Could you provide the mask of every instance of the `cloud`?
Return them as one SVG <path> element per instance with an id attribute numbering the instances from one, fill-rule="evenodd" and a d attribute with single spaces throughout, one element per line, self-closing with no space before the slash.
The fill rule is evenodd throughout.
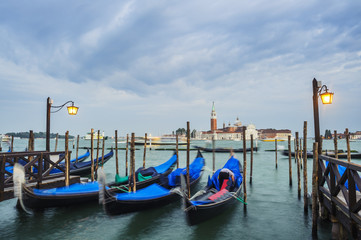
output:
<path id="1" fill-rule="evenodd" d="M 341 102 L 355 110 L 360 99 L 356 93 L 349 101 L 347 95 L 360 89 L 360 15 L 361 3 L 332 1 L 327 4 L 316 1 L 242 1 L 216 2 L 136 1 L 119 2 L 62 2 L 54 3 L 39 1 L 8 2 L 1 4 L 0 29 L 0 80 L 4 94 L 0 98 L 1 103 L 16 103 L 19 110 L 24 102 L 29 102 L 38 115 L 43 114 L 44 100 L 48 96 L 61 103 L 71 99 L 76 100 L 81 106 L 78 127 L 82 132 L 94 125 L 111 129 L 121 122 L 123 127 L 141 132 L 161 128 L 168 131 L 191 119 L 197 129 L 207 128 L 211 102 L 215 101 L 220 112 L 219 117 L 227 122 L 239 116 L 242 122 L 253 122 L 258 127 L 296 128 L 305 118 L 312 122 L 312 111 L 310 107 L 311 81 L 314 77 L 323 81 L 338 94 L 340 102 L 333 108 L 349 116 Z M 33 125 L 41 128 L 43 117 L 36 116 L 27 128 Z M 278 119 L 286 115 L 291 115 L 292 122 Z M 336 124 L 342 125 L 342 117 L 330 114 L 340 121 Z M 9 128 L 15 126 L 9 122 L 1 125 Z M 62 116 L 56 116 L 61 121 L 68 121 Z M 357 124 L 354 120 L 351 125 L 356 128 Z"/>

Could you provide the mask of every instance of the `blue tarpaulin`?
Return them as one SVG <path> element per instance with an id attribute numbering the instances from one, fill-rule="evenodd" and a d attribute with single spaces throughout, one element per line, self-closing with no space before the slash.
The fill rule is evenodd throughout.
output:
<path id="1" fill-rule="evenodd" d="M 119 200 L 147 200 L 162 197 L 167 195 L 170 194 L 170 190 L 166 189 L 161 186 L 157 184 L 153 184 L 147 187 L 136 191 L 137 192 L 124 193 L 116 194 L 116 199 Z"/>
<path id="2" fill-rule="evenodd" d="M 46 196 L 53 195 L 51 196 L 58 195 L 64 195 L 81 193 L 85 193 L 98 192 L 99 190 L 99 186 L 98 182 L 94 181 L 96 182 L 82 183 L 76 183 L 69 186 L 62 187 L 58 188 L 46 189 L 33 189 L 34 194 L 42 196 Z"/>

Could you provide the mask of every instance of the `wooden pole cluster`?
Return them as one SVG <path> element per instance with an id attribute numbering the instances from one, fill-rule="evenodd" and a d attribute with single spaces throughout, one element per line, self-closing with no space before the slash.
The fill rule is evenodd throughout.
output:
<path id="1" fill-rule="evenodd" d="M 275 140 L 275 164 L 276 170 L 278 168 L 278 164 L 277 153 L 277 137 Z"/>
<path id="2" fill-rule="evenodd" d="M 297 148 L 295 155 L 297 166 L 297 171 L 298 187 L 298 197 L 301 198 L 301 188 L 300 171 L 300 167 L 299 150 L 299 134 L 300 133 L 296 132 L 296 146 L 297 144 L 296 148 Z"/>
<path id="3" fill-rule="evenodd" d="M 57 151 L 58 139 L 58 133 L 56 134 L 55 145 L 55 151 L 54 149 L 55 153 Z"/>
<path id="4" fill-rule="evenodd" d="M 176 150 L 177 164 L 177 168 L 179 168 L 179 159 L 178 144 L 178 136 L 176 133 Z"/>
<path id="5" fill-rule="evenodd" d="M 348 162 L 351 162 L 351 158 L 350 147 L 350 136 L 348 128 L 346 128 L 345 135 L 346 135 L 347 151 L 347 158 Z"/>
<path id="6" fill-rule="evenodd" d="M 70 182 L 70 178 L 69 180 L 70 174 L 70 161 L 69 156 L 68 145 L 69 131 L 66 131 L 65 138 L 65 163 L 66 167 L 65 176 L 65 186 L 69 186 Z"/>
<path id="7" fill-rule="evenodd" d="M 80 138 L 78 134 L 77 136 L 77 141 L 76 154 L 76 164 L 78 161 L 78 157 L 79 143 L 79 138 Z"/>
<path id="8" fill-rule="evenodd" d="M 147 145 L 147 133 L 145 133 L 144 148 L 143 163 L 143 168 L 145 168 L 146 153 Z"/>
<path id="9" fill-rule="evenodd" d="M 292 170 L 291 155 L 291 137 L 289 134 L 288 139 L 288 149 L 289 165 L 289 185 L 292 186 Z"/>
<path id="10" fill-rule="evenodd" d="M 190 189 L 190 179 L 189 172 L 190 156 L 190 124 L 188 120 L 187 123 L 187 181 L 188 198 L 190 198 L 191 194 Z"/>
<path id="11" fill-rule="evenodd" d="M 126 144 L 126 148 L 125 161 L 125 175 L 128 176 L 128 154 L 129 146 L 128 148 L 129 142 L 129 134 L 127 134 Z"/>
<path id="12" fill-rule="evenodd" d="M 135 135 L 133 132 L 131 135 L 131 157 L 130 155 L 131 160 L 132 178 L 132 188 L 133 192 L 136 192 L 136 184 L 135 167 Z"/>
<path id="13" fill-rule="evenodd" d="M 212 174 L 216 173 L 215 172 L 215 137 L 213 134 L 212 139 Z"/>
<path id="14" fill-rule="evenodd" d="M 253 145 L 253 134 L 250 135 L 251 139 L 251 160 L 250 175 L 250 184 L 252 184 L 253 168 L 253 152 L 254 154 Z M 246 151 L 245 148 L 244 151 Z"/>
<path id="15" fill-rule="evenodd" d="M 242 134 L 243 138 L 243 178 L 244 196 L 244 202 L 247 203 L 247 199 L 246 176 L 247 165 L 246 154 L 246 139 L 245 128 L 244 126 Z M 247 206 L 248 205 L 244 204 L 244 210 L 246 210 Z"/>
<path id="16" fill-rule="evenodd" d="M 314 141 L 313 146 L 313 165 L 312 184 L 312 235 L 313 237 L 317 237 L 317 231 L 318 211 L 318 143 Z"/>
<path id="17" fill-rule="evenodd" d="M 335 151 L 334 149 L 335 153 L 335 158 L 338 159 L 338 148 L 337 143 L 338 139 L 337 136 L 337 132 L 338 131 L 334 130 L 334 143 Z"/>
<path id="18" fill-rule="evenodd" d="M 308 213 L 308 195 L 307 197 L 308 191 L 308 187 L 307 165 L 307 121 L 304 121 L 303 138 L 303 173 L 304 179 L 303 183 L 304 187 L 304 212 Z"/>
<path id="19" fill-rule="evenodd" d="M 118 156 L 118 132 L 119 131 L 115 130 L 115 148 L 116 160 L 115 158 L 116 162 L 116 175 L 119 175 L 119 171 Z"/>
<path id="20" fill-rule="evenodd" d="M 93 144 L 94 134 L 94 130 L 92 127 L 91 132 L 91 154 L 90 152 L 91 156 L 91 180 L 93 183 L 94 179 L 94 163 L 93 158 L 94 160 L 93 151 L 94 147 Z"/>

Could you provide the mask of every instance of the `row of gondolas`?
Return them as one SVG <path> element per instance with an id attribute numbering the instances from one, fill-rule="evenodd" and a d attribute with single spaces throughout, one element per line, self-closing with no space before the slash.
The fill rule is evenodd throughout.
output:
<path id="1" fill-rule="evenodd" d="M 174 170 L 178 159 L 176 154 L 173 154 L 171 158 L 167 161 L 158 166 L 146 168 L 140 168 L 128 177 L 116 178 L 116 182 L 106 184 L 104 174 L 98 171 L 98 181 L 82 183 L 77 183 L 64 187 L 48 189 L 40 189 L 27 187 L 25 182 L 17 179 L 24 179 L 24 174 L 19 164 L 14 167 L 14 183 L 19 186 L 15 192 L 18 197 L 18 206 L 21 206 L 25 211 L 54 207 L 67 206 L 92 201 L 102 203 L 105 210 L 108 215 L 115 215 L 155 208 L 164 206 L 173 202 L 183 199 L 184 203 L 184 210 L 188 224 L 191 225 L 197 224 L 221 213 L 235 202 L 240 199 L 243 177 L 243 173 L 240 161 L 232 156 L 230 158 L 221 169 L 218 169 L 212 176 L 208 176 L 208 182 L 206 186 L 191 197 L 188 194 L 188 189 L 192 189 L 200 180 L 205 166 L 205 160 L 199 150 L 197 156 L 189 166 L 189 181 L 184 180 L 187 173 L 187 168 L 178 168 Z M 76 169 L 81 169 L 82 164 L 91 166 L 91 161 L 87 162 L 75 161 L 71 161 L 71 174 L 77 174 Z M 105 155 L 105 161 L 112 157 L 112 150 L 109 154 Z"/>

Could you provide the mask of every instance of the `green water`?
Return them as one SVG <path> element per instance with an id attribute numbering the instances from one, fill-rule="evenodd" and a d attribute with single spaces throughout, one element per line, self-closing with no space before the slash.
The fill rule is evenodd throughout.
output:
<path id="1" fill-rule="evenodd" d="M 247 154 L 247 191 L 248 203 L 246 212 L 243 204 L 239 202 L 226 212 L 219 216 L 196 226 L 189 227 L 186 223 L 182 209 L 182 203 L 178 202 L 153 210 L 110 217 L 105 214 L 102 207 L 94 203 L 68 207 L 48 209 L 30 214 L 19 211 L 15 208 L 16 200 L 12 199 L 0 203 L 0 239 L 142 239 L 301 239 L 311 239 L 311 229 L 312 225 L 311 210 L 305 215 L 303 209 L 303 199 L 297 199 L 297 172 L 296 165 L 292 159 L 293 181 L 293 186 L 289 187 L 288 164 L 288 158 L 278 153 L 278 169 L 275 168 L 275 152 L 265 150 L 274 149 L 274 143 L 258 142 L 259 151 L 254 153 L 253 184 L 249 185 L 250 163 L 250 154 Z M 154 150 L 147 151 L 147 166 L 158 165 L 171 157 L 172 151 L 158 151 Z M 318 232 L 319 239 L 331 239 L 331 224 L 326 221 L 319 221 Z M 205 185 L 212 166 L 212 153 L 203 153 L 207 168 L 197 189 Z M 115 166 L 115 156 L 104 167 L 108 181 L 114 180 Z M 242 148 L 242 142 L 226 141 L 216 141 L 217 147 L 225 147 Z M 216 168 L 221 168 L 229 157 L 229 153 L 217 153 L 216 158 Z M 27 140 L 15 139 L 15 151 L 23 151 L 27 144 Z M 120 169 L 122 175 L 124 174 L 125 164 L 125 151 L 119 151 Z M 141 167 L 143 159 L 143 149 L 136 151 L 136 166 Z M 312 160 L 308 159 L 308 188 L 311 192 Z M 44 150 L 45 140 L 35 140 L 35 150 Z M 186 160 L 186 151 L 180 151 L 180 166 L 185 166 Z M 361 142 L 351 142 L 351 148 L 361 152 Z M 324 149 L 333 149 L 333 141 L 324 141 Z M 81 140 L 80 146 L 91 146 L 89 141 Z M 346 149 L 344 141 L 339 141 L 339 149 Z M 58 150 L 64 149 L 64 141 L 59 141 Z M 287 142 L 279 142 L 277 146 L 287 148 Z M 114 146 L 113 140 L 107 140 L 106 147 Z M 235 156 L 243 162 L 243 154 L 239 153 Z M 308 140 L 308 149 L 312 149 L 312 140 Z M 205 142 L 191 142 L 195 145 L 205 145 Z M 196 151 L 191 151 L 191 161 L 196 155 Z M 86 150 L 80 150 L 79 155 L 83 154 Z M 75 149 L 71 157 L 75 158 Z"/>

